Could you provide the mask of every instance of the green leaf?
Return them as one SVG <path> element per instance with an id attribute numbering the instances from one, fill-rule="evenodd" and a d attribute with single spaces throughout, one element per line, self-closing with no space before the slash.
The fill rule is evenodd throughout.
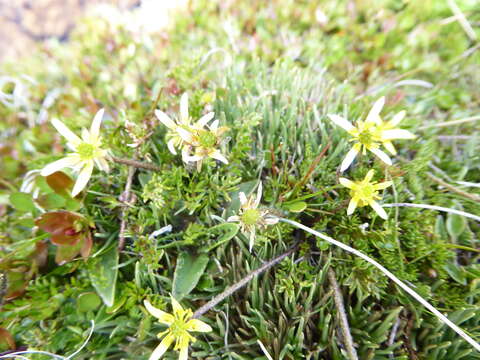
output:
<path id="1" fill-rule="evenodd" d="M 96 293 L 92 292 L 88 292 L 80 295 L 79 296 L 77 300 L 78 310 L 81 312 L 86 312 L 94 310 L 100 306 L 102 302 L 100 298 Z"/>
<path id="2" fill-rule="evenodd" d="M 35 211 L 35 205 L 31 195 L 27 193 L 19 192 L 15 192 L 17 193 L 12 193 L 10 196 L 10 202 L 15 209 L 26 212 L 31 212 Z"/>
<path id="3" fill-rule="evenodd" d="M 457 265 L 450 263 L 444 266 L 445 269 L 451 278 L 457 282 L 463 285 L 466 285 L 466 274 L 465 270 L 461 267 Z"/>
<path id="4" fill-rule="evenodd" d="M 184 252 L 179 255 L 173 281 L 173 297 L 179 301 L 185 296 L 189 294 L 195 287 L 206 268 L 209 258 L 206 254 L 202 254 L 195 256 L 187 252 Z"/>
<path id="5" fill-rule="evenodd" d="M 228 241 L 234 237 L 238 232 L 240 228 L 238 224 L 232 223 L 223 223 L 210 228 L 210 233 L 214 235 L 220 234 L 219 235 L 215 243 L 207 248 L 206 252 L 210 251 L 216 247 Z"/>
<path id="6" fill-rule="evenodd" d="M 89 272 L 89 276 L 93 286 L 108 308 L 114 304 L 116 283 L 118 274 L 118 260 L 119 260 L 117 248 L 114 246 L 101 255 L 94 258 L 91 258 L 88 264 Z"/>
<path id="7" fill-rule="evenodd" d="M 464 217 L 460 215 L 456 214 L 449 213 L 447 217 L 446 224 L 446 226 L 447 230 L 451 237 L 455 239 L 462 234 L 465 229 L 466 225 L 466 221 Z"/>
<path id="8" fill-rule="evenodd" d="M 307 208 L 307 203 L 302 201 L 296 201 L 298 202 L 291 203 L 287 205 L 286 206 L 287 210 L 291 212 L 298 213 L 302 212 L 303 211 Z"/>

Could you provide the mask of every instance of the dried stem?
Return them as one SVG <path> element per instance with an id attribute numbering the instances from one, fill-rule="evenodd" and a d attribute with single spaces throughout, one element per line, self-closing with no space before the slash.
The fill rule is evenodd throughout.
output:
<path id="1" fill-rule="evenodd" d="M 437 206 L 425 204 L 407 203 L 392 203 L 390 204 L 384 204 L 381 206 L 386 207 L 411 207 L 418 208 L 435 210 L 460 215 L 469 218 L 473 219 L 480 222 L 480 217 L 476 215 L 472 214 L 459 210 L 448 208 Z"/>
<path id="2" fill-rule="evenodd" d="M 427 173 L 427 176 L 433 181 L 453 192 L 465 197 L 474 201 L 480 202 L 480 196 L 479 196 L 475 194 L 471 194 L 459 189 L 452 185 L 446 182 L 430 173 Z"/>
<path id="3" fill-rule="evenodd" d="M 334 293 L 334 300 L 337 310 L 340 322 L 344 343 L 348 356 L 350 360 L 359 360 L 353 343 L 353 339 L 351 335 L 348 321 L 344 305 L 342 294 L 337 283 L 335 273 L 333 269 L 329 267 L 328 273 L 328 277 L 332 288 Z"/>
<path id="4" fill-rule="evenodd" d="M 135 175 L 136 167 L 130 166 L 128 170 L 127 180 L 126 182 L 125 189 L 121 196 L 126 204 L 126 206 L 122 209 L 120 217 L 121 219 L 118 246 L 118 250 L 121 251 L 123 250 L 125 243 L 126 216 L 127 207 L 131 200 L 131 189 L 134 173 Z"/>
<path id="5" fill-rule="evenodd" d="M 136 160 L 120 158 L 112 156 L 111 158 L 114 162 L 130 166 L 137 168 L 153 171 L 160 171 L 163 169 L 162 168 L 156 165 L 137 161 Z"/>
<path id="6" fill-rule="evenodd" d="M 278 256 L 268 261 L 258 268 L 250 273 L 239 281 L 226 289 L 224 291 L 213 298 L 208 302 L 195 311 L 192 318 L 197 318 L 201 316 L 208 311 L 214 307 L 219 303 L 250 282 L 255 276 L 259 275 L 271 267 L 277 264 L 290 255 L 295 252 L 298 247 L 298 243 L 292 247 L 285 252 Z"/>

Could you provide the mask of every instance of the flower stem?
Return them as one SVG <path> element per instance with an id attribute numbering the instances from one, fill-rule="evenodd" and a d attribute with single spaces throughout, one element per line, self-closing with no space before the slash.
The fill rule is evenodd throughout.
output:
<path id="1" fill-rule="evenodd" d="M 120 158 L 112 156 L 111 159 L 115 162 L 117 163 L 135 167 L 136 168 L 138 168 L 153 171 L 160 171 L 163 169 L 162 168 L 156 165 L 148 163 L 140 162 L 135 160 L 129 159 Z"/>
<path id="2" fill-rule="evenodd" d="M 363 259 L 373 265 L 377 268 L 400 287 L 436 316 L 470 344 L 478 351 L 480 351 L 480 344 L 478 343 L 468 335 L 459 327 L 451 321 L 444 315 L 407 285 L 405 284 L 392 273 L 375 260 L 355 249 L 343 243 L 303 225 L 303 224 L 284 218 L 279 218 L 280 221 L 287 223 L 314 235 L 355 255 Z"/>
<path id="3" fill-rule="evenodd" d="M 231 295 L 238 290 L 244 286 L 256 276 L 259 275 L 271 267 L 277 264 L 297 250 L 299 243 L 297 243 L 289 249 L 280 255 L 268 261 L 258 268 L 247 275 L 236 283 L 229 287 L 219 294 L 214 297 L 208 302 L 195 311 L 192 317 L 194 319 L 199 317 L 214 307 L 223 300 Z"/>
<path id="4" fill-rule="evenodd" d="M 410 207 L 428 209 L 440 211 L 450 213 L 456 214 L 469 218 L 473 219 L 480 222 L 480 217 L 476 215 L 459 210 L 448 208 L 437 206 L 425 204 L 407 203 L 391 203 L 389 204 L 384 204 L 381 206 L 386 207 Z"/>

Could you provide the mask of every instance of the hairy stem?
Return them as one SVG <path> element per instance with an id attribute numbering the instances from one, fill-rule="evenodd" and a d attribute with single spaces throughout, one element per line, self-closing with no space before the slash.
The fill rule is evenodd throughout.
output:
<path id="1" fill-rule="evenodd" d="M 359 360 L 353 343 L 353 339 L 351 335 L 348 321 L 345 309 L 342 295 L 337 282 L 334 270 L 331 268 L 329 268 L 328 273 L 328 277 L 332 288 L 334 293 L 334 299 L 335 305 L 337 309 L 345 347 L 350 360 Z"/>
<path id="2" fill-rule="evenodd" d="M 480 222 L 480 217 L 476 215 L 459 210 L 448 208 L 432 205 L 425 204 L 407 203 L 392 203 L 390 204 L 384 204 L 381 206 L 386 207 L 411 207 L 418 208 L 435 210 L 444 212 L 457 214 L 465 217 L 473 219 Z"/>
<path id="3" fill-rule="evenodd" d="M 259 275 L 271 267 L 277 264 L 290 255 L 295 252 L 298 247 L 298 243 L 292 247 L 285 252 L 278 256 L 268 261 L 258 268 L 247 275 L 236 283 L 226 289 L 221 293 L 212 298 L 211 300 L 196 310 L 192 317 L 193 318 L 197 318 L 201 316 L 208 311 L 214 307 L 219 303 L 250 282 L 255 276 Z"/>
<path id="4" fill-rule="evenodd" d="M 111 159 L 115 162 L 117 163 L 135 167 L 136 168 L 138 168 L 153 171 L 160 171 L 163 169 L 162 168 L 156 165 L 148 163 L 140 162 L 135 160 L 129 159 L 120 158 L 112 156 Z"/>
<path id="5" fill-rule="evenodd" d="M 375 260 L 355 249 L 345 244 L 312 229 L 300 223 L 284 218 L 279 218 L 280 221 L 287 223 L 314 235 L 359 257 L 373 265 L 394 282 L 401 288 L 419 302 L 439 319 L 453 330 L 470 344 L 478 351 L 480 351 L 480 345 L 460 328 L 439 311 L 411 288 L 405 284 L 392 273 Z"/>

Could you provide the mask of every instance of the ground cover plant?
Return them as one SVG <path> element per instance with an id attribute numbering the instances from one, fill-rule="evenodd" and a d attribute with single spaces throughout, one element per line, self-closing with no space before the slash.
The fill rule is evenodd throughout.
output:
<path id="1" fill-rule="evenodd" d="M 131 26 L 130 15 L 110 12 L 84 19 L 66 43 L 50 43 L 19 63 L 2 65 L 0 81 L 0 215 L 0 342 L 1 358 L 12 358 L 11 351 L 28 351 L 23 356 L 33 359 L 50 358 L 49 352 L 62 358 L 113 359 L 183 358 L 216 359 L 480 359 L 477 350 L 369 262 L 331 243 L 332 238 L 378 262 L 465 331 L 474 343 L 480 339 L 479 292 L 480 175 L 478 122 L 480 101 L 478 63 L 480 13 L 474 1 L 365 1 L 312 1 L 192 2 L 168 29 L 150 32 Z"/>

